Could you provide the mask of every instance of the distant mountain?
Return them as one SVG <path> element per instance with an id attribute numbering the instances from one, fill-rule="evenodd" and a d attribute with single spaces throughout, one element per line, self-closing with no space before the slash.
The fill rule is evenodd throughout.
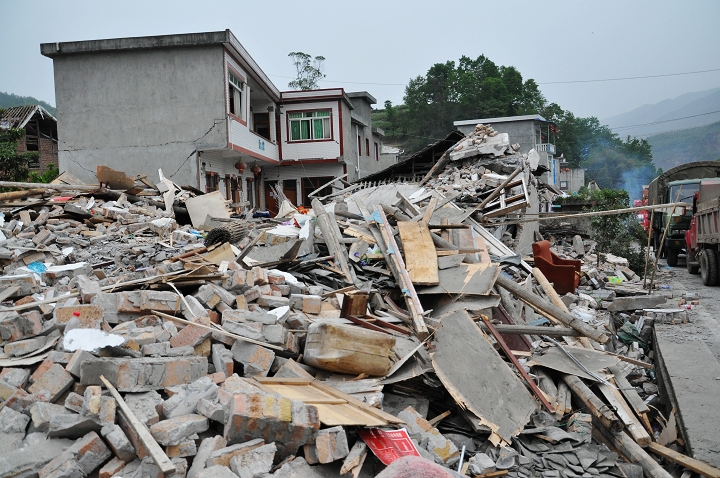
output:
<path id="1" fill-rule="evenodd" d="M 690 128 L 709 124 L 720 121 L 720 87 L 709 90 L 685 94 L 673 99 L 664 100 L 654 105 L 644 105 L 629 112 L 601 120 L 601 123 L 607 125 L 621 137 L 631 136 L 646 137 L 665 132 Z M 675 120 L 679 118 L 685 119 Z"/>
<path id="2" fill-rule="evenodd" d="M 666 171 L 675 166 L 691 162 L 702 161 L 712 161 L 720 159 L 720 121 L 709 125 L 678 131 L 667 132 L 647 137 L 652 149 L 654 165 Z"/>
<path id="3" fill-rule="evenodd" d="M 0 92 L 0 108 L 7 108 L 16 106 L 20 106 L 40 104 L 42 106 L 53 115 L 57 117 L 56 108 L 46 102 L 38 100 L 36 98 L 28 96 L 20 96 L 10 93 Z"/>

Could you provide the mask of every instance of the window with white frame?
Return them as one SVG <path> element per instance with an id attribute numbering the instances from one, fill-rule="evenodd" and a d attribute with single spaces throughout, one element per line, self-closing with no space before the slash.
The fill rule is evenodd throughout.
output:
<path id="1" fill-rule="evenodd" d="M 563 190 L 568 189 L 568 181 L 560 181 L 560 189 Z"/>
<path id="2" fill-rule="evenodd" d="M 316 111 L 294 112 L 288 112 L 288 117 L 290 133 L 290 141 L 314 141 L 332 139 L 331 120 L 331 111 L 327 110 L 318 110 Z"/>
<path id="3" fill-rule="evenodd" d="M 228 88 L 229 96 L 229 108 L 230 112 L 239 118 L 244 120 L 243 95 L 244 85 L 238 76 L 229 71 L 229 84 Z"/>

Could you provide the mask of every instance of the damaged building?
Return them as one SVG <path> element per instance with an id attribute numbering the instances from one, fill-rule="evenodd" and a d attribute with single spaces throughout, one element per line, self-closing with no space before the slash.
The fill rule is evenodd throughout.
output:
<path id="1" fill-rule="evenodd" d="M 57 107 L 61 118 L 59 127 L 63 142 L 59 153 L 60 169 L 86 181 L 93 181 L 96 165 L 121 164 L 127 174 L 138 174 L 162 169 L 166 177 L 182 185 L 188 185 L 207 192 L 218 190 L 227 199 L 276 214 L 278 206 L 275 187 L 308 207 L 307 195 L 329 179 L 346 175 L 351 181 L 389 165 L 394 158 L 380 155 L 383 131 L 372 126 L 371 113 L 375 98 L 367 92 L 346 92 L 343 88 L 280 92 L 231 31 L 41 44 L 41 54 L 53 59 Z"/>

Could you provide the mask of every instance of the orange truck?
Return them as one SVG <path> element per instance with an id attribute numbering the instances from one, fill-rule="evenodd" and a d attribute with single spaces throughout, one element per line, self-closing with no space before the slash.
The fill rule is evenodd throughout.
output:
<path id="1" fill-rule="evenodd" d="M 702 179 L 699 185 L 698 191 L 694 194 L 692 212 L 692 218 L 688 229 L 685 235 L 686 249 L 687 253 L 686 258 L 688 272 L 692 274 L 700 274 L 704 285 L 709 286 L 720 285 L 720 179 Z"/>

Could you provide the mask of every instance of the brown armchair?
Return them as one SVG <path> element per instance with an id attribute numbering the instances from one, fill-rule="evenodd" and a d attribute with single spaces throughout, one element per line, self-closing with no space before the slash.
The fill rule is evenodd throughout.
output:
<path id="1" fill-rule="evenodd" d="M 555 290 L 558 294 L 563 295 L 567 293 L 575 293 L 579 283 L 581 267 L 581 261 L 577 260 L 562 259 L 550 250 L 550 242 L 545 240 L 534 243 L 532 245 L 535 266 L 544 274 L 548 281 L 552 283 Z"/>

